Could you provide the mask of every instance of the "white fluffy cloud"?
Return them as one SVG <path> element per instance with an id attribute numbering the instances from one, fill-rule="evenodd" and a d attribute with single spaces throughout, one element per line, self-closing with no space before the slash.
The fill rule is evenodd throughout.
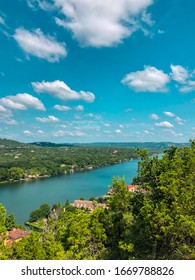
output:
<path id="1" fill-rule="evenodd" d="M 171 79 L 175 81 L 178 83 L 179 83 L 179 91 L 183 93 L 187 93 L 195 90 L 195 80 L 193 80 L 195 73 L 195 71 L 193 70 L 191 71 L 187 69 L 180 65 L 172 65 L 170 66 L 172 71 L 173 72 L 169 75 L 173 78 Z"/>
<path id="2" fill-rule="evenodd" d="M 153 132 L 148 130 L 144 130 L 144 133 L 147 135 L 153 135 Z"/>
<path id="3" fill-rule="evenodd" d="M 145 69 L 142 71 L 133 72 L 128 74 L 123 78 L 122 83 L 127 85 L 130 89 L 131 88 L 136 91 L 141 92 L 166 92 L 167 90 L 167 84 L 169 83 L 170 79 L 169 75 L 165 74 L 162 70 L 159 70 L 154 67 L 150 66 L 145 66 Z"/>
<path id="4" fill-rule="evenodd" d="M 34 134 L 32 132 L 28 130 L 24 130 L 23 133 L 28 136 L 32 136 Z"/>
<path id="5" fill-rule="evenodd" d="M 60 131 L 56 131 L 52 133 L 54 135 L 52 136 L 59 137 L 67 136 L 76 137 L 80 137 L 87 136 L 87 134 L 85 132 L 81 131 L 68 131 L 58 130 Z"/>
<path id="6" fill-rule="evenodd" d="M 167 121 L 163 121 L 165 122 L 155 123 L 155 126 L 159 127 L 163 127 L 170 128 L 174 127 L 174 125 Z"/>
<path id="7" fill-rule="evenodd" d="M 5 25 L 5 21 L 3 17 L 1 15 L 0 18 L 0 23 L 1 25 Z"/>
<path id="8" fill-rule="evenodd" d="M 74 38 L 79 41 L 81 45 L 85 46 L 104 47 L 112 46 L 118 44 L 125 38 L 131 36 L 132 33 L 139 29 L 146 30 L 145 26 L 151 26 L 153 22 L 150 14 L 146 12 L 148 7 L 153 4 L 154 0 L 122 0 L 118 1 L 108 0 L 100 0 L 96 1 L 92 0 L 53 0 L 53 7 L 50 1 L 42 0 L 28 0 L 29 3 L 40 7 L 45 10 L 49 10 L 53 9 L 58 11 L 58 17 L 55 18 L 56 23 L 68 30 L 70 30 Z"/>
<path id="9" fill-rule="evenodd" d="M 190 79 L 187 83 L 180 88 L 180 92 L 185 93 L 187 93 L 195 90 L 195 81 L 191 80 Z"/>
<path id="10" fill-rule="evenodd" d="M 95 98 L 95 96 L 94 94 L 90 92 L 80 91 L 78 92 L 71 89 L 70 88 L 69 86 L 62 81 L 57 80 L 53 82 L 44 82 L 46 81 L 38 82 L 33 82 L 32 85 L 35 91 L 39 93 L 47 93 L 55 97 L 65 101 L 74 100 L 82 100 L 88 102 L 93 102 Z"/>
<path id="11" fill-rule="evenodd" d="M 181 118 L 177 116 L 178 117 L 174 118 L 174 121 L 178 123 L 176 124 L 183 125 L 184 125 L 185 120 L 184 120 Z"/>
<path id="12" fill-rule="evenodd" d="M 27 5 L 31 8 L 36 8 L 36 6 L 38 6 L 42 9 L 47 11 L 48 10 L 52 10 L 53 8 L 52 4 L 46 0 L 25 0 L 27 1 Z"/>
<path id="13" fill-rule="evenodd" d="M 151 113 L 150 118 L 154 120 L 158 120 L 160 117 L 156 114 L 152 114 Z"/>
<path id="14" fill-rule="evenodd" d="M 14 96 L 7 96 L 3 98 L 0 99 L 0 104 L 11 109 L 26 110 L 29 108 L 33 108 L 37 110 L 40 110 L 45 111 L 45 107 L 43 103 L 37 98 L 27 93 L 20 93 Z"/>
<path id="15" fill-rule="evenodd" d="M 5 106 L 0 105 L 0 123 L 2 123 L 8 125 L 16 125 L 17 123 L 17 121 L 16 121 L 10 117 L 12 117 L 12 111 L 10 109 L 3 107 Z"/>
<path id="16" fill-rule="evenodd" d="M 71 107 L 62 105 L 56 105 L 53 107 L 57 110 L 62 111 L 70 111 L 71 109 Z"/>
<path id="17" fill-rule="evenodd" d="M 39 118 L 41 117 L 36 117 L 36 120 L 42 123 L 55 123 L 59 122 L 59 119 L 54 116 L 49 116 L 46 118 L 47 117 Z"/>
<path id="18" fill-rule="evenodd" d="M 1 105 L 0 106 L 0 117 L 11 117 L 12 116 L 12 112 L 8 109 Z"/>
<path id="19" fill-rule="evenodd" d="M 176 115 L 174 113 L 170 112 L 164 112 L 164 115 L 170 117 L 174 117 Z"/>
<path id="20" fill-rule="evenodd" d="M 39 58 L 44 59 L 50 62 L 56 62 L 60 60 L 58 59 L 65 57 L 67 54 L 66 48 L 64 43 L 60 43 L 56 41 L 56 39 L 50 36 L 48 36 L 44 35 L 42 31 L 39 29 L 34 30 L 36 31 L 30 31 L 23 28 L 17 28 L 15 32 L 14 36 L 13 36 L 19 45 L 27 54 L 35 56 Z"/>
<path id="21" fill-rule="evenodd" d="M 84 106 L 82 105 L 78 105 L 77 107 L 76 105 L 74 109 L 77 111 L 83 111 L 84 110 Z"/>
<path id="22" fill-rule="evenodd" d="M 188 78 L 189 78 L 189 74 L 188 70 L 183 67 L 180 65 L 172 65 L 170 66 L 172 71 L 171 75 L 172 79 L 180 83 L 185 83 Z"/>
<path id="23" fill-rule="evenodd" d="M 18 124 L 16 120 L 12 119 L 8 118 L 10 119 L 5 119 L 3 122 L 8 125 L 17 125 Z"/>

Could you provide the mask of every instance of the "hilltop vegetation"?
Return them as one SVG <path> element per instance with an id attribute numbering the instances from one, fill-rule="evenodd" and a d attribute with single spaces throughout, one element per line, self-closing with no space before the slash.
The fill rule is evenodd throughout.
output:
<path id="1" fill-rule="evenodd" d="M 23 180 L 29 178 L 37 178 L 51 176 L 62 175 L 79 171 L 90 170 L 97 167 L 110 165 L 130 160 L 137 157 L 135 149 L 127 148 L 101 147 L 79 146 L 47 147 L 37 146 L 4 139 L 0 141 L 0 182 Z"/>
<path id="2" fill-rule="evenodd" d="M 115 260 L 130 259 L 195 259 L 195 210 L 194 206 L 195 196 L 195 141 L 191 141 L 191 145 L 183 148 L 172 147 L 165 152 L 163 158 L 153 157 L 149 157 L 147 151 L 138 150 L 140 158 L 138 169 L 138 174 L 134 181 L 139 187 L 137 192 L 129 193 L 123 179 L 119 178 L 113 178 L 112 191 L 110 196 L 107 201 L 108 205 L 107 209 L 98 208 L 92 212 L 75 208 L 67 203 L 63 206 L 55 205 L 55 215 L 48 215 L 39 221 L 42 223 L 43 232 L 31 232 L 28 237 L 18 242 L 13 243 L 11 247 L 2 245 L 6 230 L 5 222 L 6 218 L 6 210 L 1 206 L 0 224 L 1 236 L 0 259 L 70 259 L 74 260 L 89 259 L 111 259 Z"/>
<path id="3" fill-rule="evenodd" d="M 118 163 L 137 158 L 136 148 L 148 148 L 149 154 L 160 153 L 165 149 L 170 147 L 172 143 L 103 143 L 81 144 L 58 144 L 47 142 L 35 142 L 31 144 L 27 144 L 5 139 L 0 139 L 0 183 L 29 179 L 46 177 L 66 174 L 80 171 L 89 170 L 99 167 Z M 177 144 L 178 147 L 189 145 L 187 144 Z"/>
<path id="4" fill-rule="evenodd" d="M 48 142 L 34 142 L 30 144 L 44 147 L 67 147 L 72 146 L 95 147 L 111 147 L 115 148 L 119 147 L 124 148 L 130 148 L 135 149 L 139 148 L 142 149 L 146 149 L 153 150 L 151 151 L 157 150 L 157 151 L 166 149 L 172 147 L 170 146 L 175 146 L 180 148 L 185 146 L 189 146 L 189 143 L 184 143 L 164 142 L 103 142 L 85 143 L 81 143 L 83 144 L 77 143 L 72 144 L 66 143 L 59 143 L 59 144 Z"/>

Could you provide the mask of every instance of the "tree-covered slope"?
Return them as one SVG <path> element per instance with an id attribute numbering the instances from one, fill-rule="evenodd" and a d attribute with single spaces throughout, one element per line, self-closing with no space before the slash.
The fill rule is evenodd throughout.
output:
<path id="1" fill-rule="evenodd" d="M 74 260 L 89 259 L 181 259 L 195 259 L 195 209 L 194 205 L 195 197 L 195 141 L 191 141 L 191 145 L 187 147 L 181 148 L 173 147 L 165 152 L 162 158 L 156 157 L 149 157 L 147 151 L 138 150 L 140 158 L 138 169 L 138 175 L 134 180 L 134 184 L 137 184 L 138 188 L 136 192 L 128 192 L 127 187 L 122 178 L 113 178 L 113 182 L 110 196 L 107 200 L 107 209 L 98 208 L 92 212 L 85 210 L 73 208 L 68 202 L 63 206 L 55 205 L 53 214 L 48 216 L 38 222 L 42 225 L 43 232 L 33 232 L 26 238 L 14 243 L 12 247 L 4 246 L 3 242 L 6 237 L 6 212 L 3 206 L 1 206 L 0 225 L 1 235 L 0 244 L 0 259 L 70 259 Z M 31 245 L 36 243 L 36 247 Z"/>

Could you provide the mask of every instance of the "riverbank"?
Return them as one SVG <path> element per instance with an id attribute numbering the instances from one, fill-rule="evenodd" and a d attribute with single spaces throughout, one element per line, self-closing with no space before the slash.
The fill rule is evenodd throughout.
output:
<path id="1" fill-rule="evenodd" d="M 16 180 L 10 179 L 9 180 L 0 182 L 0 185 L 5 184 L 15 183 L 22 182 L 27 182 L 36 180 L 40 179 L 44 179 L 54 177 L 63 176 L 67 175 L 80 173 L 82 172 L 91 171 L 99 168 L 112 166 L 130 161 L 135 160 L 137 159 L 135 158 L 131 158 L 129 159 L 119 160 L 118 162 L 107 164 L 95 166 L 89 165 L 84 168 L 74 169 L 74 167 L 73 165 L 69 172 L 67 171 L 66 171 L 62 174 L 49 175 L 43 174 L 39 175 L 39 174 L 34 175 L 28 174 L 25 178 L 21 178 Z"/>
<path id="2" fill-rule="evenodd" d="M 18 224 L 22 224 L 29 219 L 29 214 L 35 209 L 39 208 L 41 204 L 46 203 L 51 206 L 59 201 L 63 206 L 68 199 L 72 204 L 75 199 L 82 197 L 88 199 L 92 197 L 98 197 L 108 192 L 109 188 L 112 183 L 112 178 L 117 176 L 125 178 L 125 182 L 129 184 L 132 182 L 137 173 L 137 167 L 138 159 L 105 167 L 98 168 L 90 171 L 71 174 L 67 174 L 66 176 L 57 176 L 44 179 L 18 182 L 7 184 L 1 184 L 0 189 L 0 202 L 7 208 L 7 214 L 13 213 Z"/>

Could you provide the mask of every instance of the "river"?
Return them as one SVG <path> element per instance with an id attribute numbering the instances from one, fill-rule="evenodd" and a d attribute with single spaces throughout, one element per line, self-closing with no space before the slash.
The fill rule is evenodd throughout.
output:
<path id="1" fill-rule="evenodd" d="M 0 185 L 0 202 L 7 208 L 7 214 L 13 213 L 18 223 L 21 224 L 28 220 L 30 212 L 38 208 L 41 204 L 46 203 L 51 206 L 55 203 L 60 202 L 63 206 L 67 199 L 71 202 L 82 197 L 86 199 L 99 196 L 108 192 L 109 186 L 112 182 L 112 177 L 117 176 L 124 177 L 127 184 L 131 184 L 133 177 L 136 176 L 138 160 L 132 160 L 132 161 L 96 169 L 89 171 L 67 175 L 30 181 L 5 184 Z"/>

